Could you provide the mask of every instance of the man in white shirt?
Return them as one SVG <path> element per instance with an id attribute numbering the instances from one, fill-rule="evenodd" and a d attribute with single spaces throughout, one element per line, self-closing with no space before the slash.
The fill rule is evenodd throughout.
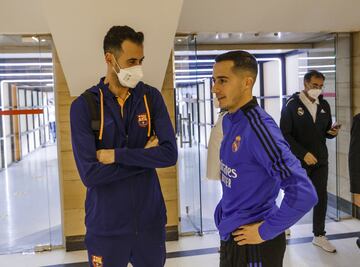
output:
<path id="1" fill-rule="evenodd" d="M 207 161 L 206 177 L 211 180 L 220 180 L 220 148 L 223 137 L 222 122 L 223 116 L 227 113 L 225 112 L 220 112 L 219 116 L 214 126 L 211 130 L 208 146 Z"/>

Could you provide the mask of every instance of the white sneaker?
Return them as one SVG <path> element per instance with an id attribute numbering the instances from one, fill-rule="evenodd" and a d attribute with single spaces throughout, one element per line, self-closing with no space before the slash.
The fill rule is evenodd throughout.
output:
<path id="1" fill-rule="evenodd" d="M 286 236 L 290 236 L 291 235 L 291 231 L 290 228 L 286 229 L 285 232 Z"/>
<path id="2" fill-rule="evenodd" d="M 312 243 L 317 246 L 321 247 L 324 250 L 331 253 L 335 253 L 336 252 L 336 248 L 331 244 L 325 236 L 315 236 L 313 239 Z"/>

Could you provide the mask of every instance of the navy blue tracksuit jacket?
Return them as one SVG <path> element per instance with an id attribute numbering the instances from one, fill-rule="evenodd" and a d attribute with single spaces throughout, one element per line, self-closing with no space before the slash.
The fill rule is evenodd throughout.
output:
<path id="1" fill-rule="evenodd" d="M 77 167 L 82 181 L 87 188 L 85 208 L 86 214 L 85 223 L 88 232 L 94 234 L 102 236 L 110 236 L 136 233 L 164 228 L 166 221 L 166 209 L 157 174 L 155 168 L 167 167 L 175 164 L 177 160 L 177 147 L 173 128 L 164 102 L 160 92 L 156 89 L 141 82 L 133 89 L 128 92 L 132 93 L 125 103 L 122 118 L 120 106 L 102 77 L 99 84 L 89 89 L 96 95 L 97 102 L 103 111 L 103 119 L 101 124 L 102 140 L 97 139 L 91 127 L 91 115 L 89 106 L 84 97 L 80 96 L 72 103 L 70 112 L 72 141 L 73 151 Z M 115 163 L 107 165 L 100 163 L 95 156 L 98 149 L 115 149 Z M 143 149 L 149 138 L 149 124 L 152 125 L 159 140 L 159 146 L 148 149 Z"/>
<path id="2" fill-rule="evenodd" d="M 332 123 L 331 111 L 328 103 L 321 94 L 319 97 L 319 103 L 316 116 L 316 120 L 314 123 L 312 116 L 300 99 L 299 93 L 294 93 L 288 100 L 282 111 L 280 126 L 285 139 L 290 145 L 292 151 L 297 158 L 301 161 L 304 168 L 308 168 L 307 164 L 303 160 L 306 154 L 310 152 L 319 160 L 317 165 L 328 164 L 328 150 L 326 144 L 326 139 L 331 139 L 336 137 L 327 133 L 331 129 Z"/>

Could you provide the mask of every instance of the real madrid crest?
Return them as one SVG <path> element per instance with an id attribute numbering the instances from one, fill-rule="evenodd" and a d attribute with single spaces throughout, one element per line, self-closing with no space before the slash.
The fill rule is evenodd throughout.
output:
<path id="1" fill-rule="evenodd" d="M 299 116 L 303 116 L 304 114 L 304 109 L 301 107 L 299 107 L 297 111 L 297 113 Z"/>
<path id="2" fill-rule="evenodd" d="M 240 136 L 236 136 L 236 137 L 233 143 L 232 144 L 232 150 L 233 152 L 237 152 L 239 148 L 240 144 L 241 138 Z"/>

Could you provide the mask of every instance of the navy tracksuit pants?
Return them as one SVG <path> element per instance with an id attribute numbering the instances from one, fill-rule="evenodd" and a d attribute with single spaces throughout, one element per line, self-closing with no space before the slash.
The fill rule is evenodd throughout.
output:
<path id="1" fill-rule="evenodd" d="M 284 255 L 286 248 L 286 238 L 284 233 L 283 233 L 271 240 L 268 240 L 260 244 L 256 245 L 243 245 L 241 246 L 237 244 L 232 237 L 227 241 L 221 241 L 220 254 L 220 267 L 283 267 L 283 261 Z"/>
<path id="2" fill-rule="evenodd" d="M 89 266 L 94 267 L 127 267 L 128 263 L 130 263 L 135 267 L 160 267 L 164 266 L 166 258 L 165 237 L 165 229 L 164 229 L 139 233 L 137 235 L 133 234 L 117 236 L 98 236 L 91 233 L 87 233 L 85 239 L 85 244 L 88 250 Z"/>

